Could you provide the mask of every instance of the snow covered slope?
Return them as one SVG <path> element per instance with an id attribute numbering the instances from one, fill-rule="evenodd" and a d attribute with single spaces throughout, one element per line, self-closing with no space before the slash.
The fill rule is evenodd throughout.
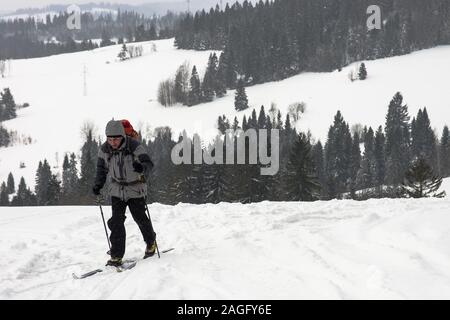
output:
<path id="1" fill-rule="evenodd" d="M 0 299 L 304 299 L 316 298 L 335 299 L 450 299 L 450 198 L 421 200 L 400 200 L 338 201 L 307 203 L 281 203 L 197 205 L 181 204 L 173 207 L 156 204 L 150 206 L 161 249 L 175 246 L 176 250 L 163 256 L 140 262 L 134 269 L 123 273 L 108 271 L 83 280 L 72 280 L 72 272 L 81 273 L 102 267 L 107 258 L 105 253 L 107 246 L 98 207 L 70 207 L 2 208 L 0 216 L 0 269 Z M 130 217 L 127 221 L 127 247 L 126 258 L 141 257 L 144 246 L 138 228 Z M 104 207 L 105 215 L 109 217 L 110 207 Z"/>
<path id="2" fill-rule="evenodd" d="M 27 184 L 33 185 L 38 162 L 46 157 L 52 166 L 61 165 L 65 152 L 79 152 L 82 145 L 81 129 L 84 123 L 93 123 L 97 129 L 97 134 L 103 137 L 105 123 L 113 118 L 119 119 L 127 118 L 138 128 L 145 130 L 149 125 L 153 130 L 156 126 L 171 125 L 176 128 L 190 127 L 195 120 L 201 124 L 200 110 L 193 111 L 186 108 L 163 108 L 156 100 L 157 89 L 159 82 L 175 74 L 178 67 L 186 61 L 194 65 L 203 73 L 207 63 L 210 51 L 199 52 L 173 49 L 173 39 L 143 43 L 145 56 L 123 62 L 116 61 L 121 45 L 102 48 L 93 51 L 59 55 L 50 57 L 13 61 L 11 65 L 11 75 L 0 80 L 0 88 L 10 87 L 17 103 L 29 102 L 31 107 L 18 110 L 18 118 L 3 123 L 6 129 L 17 130 L 20 135 L 32 137 L 37 143 L 30 145 L 19 145 L 8 148 L 0 148 L 0 181 L 4 181 L 11 170 L 18 181 L 21 175 L 26 179 Z M 86 66 L 87 96 L 84 96 L 84 66 Z M 18 169 L 21 161 L 25 162 L 26 169 Z M 157 52 L 151 52 L 152 43 L 156 44 Z M 216 108 L 213 112 L 217 114 L 221 111 Z"/>
<path id="3" fill-rule="evenodd" d="M 250 115 L 253 107 L 259 109 L 262 104 L 268 110 L 272 102 L 285 114 L 289 105 L 295 102 L 305 102 L 307 106 L 306 113 L 297 124 L 297 128 L 305 131 L 310 129 L 315 137 L 324 141 L 329 127 L 337 110 L 341 110 L 345 119 L 352 124 L 359 123 L 376 127 L 384 124 L 388 104 L 398 90 L 403 93 L 411 115 L 415 116 L 419 108 L 427 107 L 433 125 L 440 136 L 444 124 L 450 124 L 450 91 L 447 86 L 450 81 L 450 46 L 443 46 L 402 56 L 366 62 L 369 77 L 366 81 L 349 82 L 346 74 L 358 64 L 330 73 L 306 73 L 282 81 L 268 83 L 246 88 L 251 108 L 239 113 L 234 110 L 234 91 L 229 91 L 226 97 L 204 104 L 190 108 L 178 106 L 164 109 L 156 100 L 157 88 L 160 81 L 174 75 L 176 70 L 185 60 L 196 66 L 202 76 L 210 51 L 199 52 L 174 49 L 172 40 L 155 41 L 158 52 L 150 53 L 151 43 L 144 43 L 146 53 L 143 57 L 121 63 L 115 61 L 121 46 L 113 46 L 92 51 L 61 55 L 43 58 L 12 61 L 11 75 L 4 79 L 0 79 L 0 88 L 10 87 L 17 103 L 29 102 L 30 108 L 19 110 L 19 118 L 3 123 L 6 128 L 16 130 L 22 135 L 33 137 L 37 143 L 27 146 L 22 145 L 0 150 L 0 181 L 4 181 L 11 170 L 18 180 L 23 175 L 29 185 L 33 184 L 38 162 L 46 157 L 52 166 L 61 166 L 64 152 L 79 152 L 81 145 L 81 128 L 84 122 L 92 122 L 97 128 L 97 134 L 102 135 L 106 122 L 112 118 L 127 118 L 140 129 L 169 125 L 177 134 L 185 128 L 190 134 L 198 132 L 208 140 L 217 134 L 216 124 L 218 116 L 224 114 L 231 120 L 237 115 L 240 122 L 244 114 Z M 87 97 L 83 96 L 83 70 L 85 64 L 87 71 Z M 19 170 L 19 161 L 24 161 L 28 168 Z"/>

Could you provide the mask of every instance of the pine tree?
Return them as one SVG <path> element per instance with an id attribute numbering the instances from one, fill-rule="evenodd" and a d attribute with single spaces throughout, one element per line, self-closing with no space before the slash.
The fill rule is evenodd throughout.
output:
<path id="1" fill-rule="evenodd" d="M 227 193 L 229 190 L 229 184 L 227 180 L 226 166 L 215 162 L 216 163 L 210 164 L 204 164 L 204 167 L 202 168 L 204 175 L 204 189 L 206 193 L 205 196 L 206 201 L 210 203 L 218 203 L 223 201 L 226 199 Z M 213 145 L 208 146 L 208 150 L 212 157 L 216 157 L 217 151 L 213 146 L 220 145 L 216 142 L 222 138 L 218 135 L 215 140 Z M 218 160 L 224 163 L 225 150 L 225 146 L 223 146 L 222 153 L 222 159 Z"/>
<path id="2" fill-rule="evenodd" d="M 76 157 L 73 152 L 70 156 L 70 161 L 68 154 L 65 155 L 63 163 L 62 184 L 62 193 L 65 198 L 68 198 L 64 201 L 71 199 L 73 200 L 77 195 L 78 179 L 77 166 Z"/>
<path id="3" fill-rule="evenodd" d="M 339 110 L 334 118 L 334 123 L 329 129 L 327 142 L 325 146 L 325 168 L 327 175 L 327 189 L 329 194 L 329 198 L 333 198 L 340 197 L 340 195 L 348 190 L 351 172 L 351 159 L 352 139 L 348 124 L 344 120 Z"/>
<path id="4" fill-rule="evenodd" d="M 21 177 L 18 188 L 16 196 L 12 199 L 11 204 L 13 206 L 33 206 L 37 205 L 37 199 L 36 197 L 30 190 L 27 186 L 23 177 Z"/>
<path id="5" fill-rule="evenodd" d="M 91 196 L 91 189 L 93 185 L 95 176 L 97 159 L 98 149 L 98 145 L 95 139 L 93 139 L 92 130 L 88 130 L 86 137 L 86 141 L 83 146 L 81 152 L 80 167 L 80 178 L 79 182 L 80 192 L 82 196 Z"/>
<path id="6" fill-rule="evenodd" d="M 214 87 L 215 93 L 218 98 L 222 97 L 226 94 L 227 90 L 226 91 L 227 86 L 226 79 L 226 72 L 223 66 L 218 62 L 217 61 L 217 57 L 215 53 L 213 55 L 213 60 L 216 61 L 215 63 L 217 67 L 215 68 L 217 69 Z M 223 53 L 222 53 L 221 58 L 222 60 L 222 57 Z"/>
<path id="7" fill-rule="evenodd" d="M 366 80 L 367 78 L 367 72 L 366 68 L 365 63 L 361 63 L 359 70 L 358 76 L 360 80 Z"/>
<path id="8" fill-rule="evenodd" d="M 312 151 L 312 157 L 314 162 L 315 174 L 317 178 L 321 188 L 321 199 L 326 197 L 326 180 L 325 163 L 324 152 L 322 144 L 320 140 L 313 146 Z"/>
<path id="9" fill-rule="evenodd" d="M 210 55 L 208 64 L 203 81 L 201 84 L 202 100 L 204 102 L 208 102 L 213 101 L 215 93 L 214 90 L 214 84 L 216 71 L 213 66 L 211 61 L 212 57 L 212 55 Z"/>
<path id="10" fill-rule="evenodd" d="M 266 129 L 267 119 L 266 114 L 264 108 L 264 106 L 261 106 L 260 111 L 257 122 L 257 128 L 260 129 Z"/>
<path id="11" fill-rule="evenodd" d="M 46 160 L 43 162 L 40 161 L 36 175 L 36 191 L 37 203 L 42 206 L 49 205 L 56 205 L 58 202 L 60 194 L 60 184 L 58 180 L 56 175 L 52 174 L 50 166 Z"/>
<path id="12" fill-rule="evenodd" d="M 8 174 L 7 181 L 7 190 L 8 194 L 13 194 L 15 191 L 15 185 L 14 178 L 11 172 Z"/>
<path id="13" fill-rule="evenodd" d="M 192 106 L 196 105 L 200 103 L 202 98 L 201 91 L 201 85 L 197 70 L 195 65 L 192 70 L 190 82 L 190 88 L 188 96 L 188 106 Z"/>
<path id="14" fill-rule="evenodd" d="M 297 137 L 291 151 L 286 173 L 285 177 L 287 198 L 293 201 L 309 201 L 318 200 L 320 193 L 320 185 L 315 173 L 315 169 L 311 151 L 311 146 L 306 136 L 301 132 Z"/>
<path id="15" fill-rule="evenodd" d="M 210 54 L 207 67 L 205 73 L 204 78 L 202 84 L 202 93 L 203 101 L 208 102 L 212 101 L 214 98 L 216 89 L 217 69 L 217 58 L 214 54 Z"/>
<path id="16" fill-rule="evenodd" d="M 0 93 L 3 107 L 3 111 L 1 111 L 1 116 L 0 121 L 8 120 L 16 118 L 16 104 L 9 88 L 5 88 L 3 93 Z"/>
<path id="17" fill-rule="evenodd" d="M 421 158 L 431 165 L 433 169 L 438 169 L 437 139 L 431 126 L 426 107 L 422 112 L 421 108 L 418 113 L 417 118 L 414 118 L 411 125 L 411 133 L 412 141 L 411 146 L 412 154 L 413 158 L 417 159 Z"/>
<path id="18" fill-rule="evenodd" d="M 371 127 L 369 129 L 365 128 L 364 141 L 364 154 L 362 160 L 361 169 L 358 175 L 358 184 L 361 189 L 366 189 L 372 187 L 375 181 L 375 169 L 376 165 L 375 154 L 375 138 L 374 133 Z"/>
<path id="19" fill-rule="evenodd" d="M 449 130 L 448 126 L 445 126 L 443 130 L 442 136 L 440 142 L 440 157 L 439 155 L 440 163 L 440 172 L 441 176 L 446 177 L 450 176 L 450 137 Z"/>
<path id="20" fill-rule="evenodd" d="M 126 44 L 124 44 L 123 43 L 122 48 L 119 54 L 118 53 L 118 58 L 122 61 L 126 60 L 126 58 L 127 60 L 129 55 L 128 50 Z"/>
<path id="21" fill-rule="evenodd" d="M 3 182 L 0 188 L 0 206 L 9 206 L 9 198 L 7 190 L 6 184 Z"/>
<path id="22" fill-rule="evenodd" d="M 360 171 L 361 167 L 361 160 L 360 139 L 359 134 L 360 133 L 356 132 L 354 133 L 353 142 L 351 148 L 351 154 L 350 161 L 351 159 L 350 170 L 350 191 L 353 198 L 355 197 L 355 194 L 359 186 L 357 182 L 358 172 Z"/>
<path id="23" fill-rule="evenodd" d="M 398 92 L 391 101 L 388 109 L 388 113 L 386 117 L 385 135 L 386 141 L 386 156 L 387 160 L 386 167 L 386 173 L 387 183 L 395 186 L 401 183 L 405 173 L 408 169 L 411 157 L 410 152 L 410 127 L 409 122 L 408 107 L 403 104 L 403 96 Z"/>
<path id="24" fill-rule="evenodd" d="M 381 196 L 383 184 L 384 184 L 386 171 L 385 143 L 385 138 L 382 126 L 380 126 L 377 131 L 375 136 L 374 147 L 374 183 L 378 190 L 379 196 Z"/>
<path id="25" fill-rule="evenodd" d="M 238 83 L 235 95 L 235 101 L 234 105 L 236 110 L 240 111 L 244 110 L 248 108 L 248 101 L 245 89 L 243 80 L 241 78 L 238 82 Z"/>
<path id="26" fill-rule="evenodd" d="M 436 197 L 441 198 L 445 196 L 445 191 L 437 193 L 442 183 L 442 178 L 435 175 L 432 169 L 426 162 L 424 159 L 417 159 L 405 174 L 405 179 L 401 187 L 403 194 L 409 197 L 413 198 Z"/>
<path id="27" fill-rule="evenodd" d="M 11 139 L 9 134 L 7 130 L 3 128 L 0 121 L 0 147 L 6 147 L 10 145 Z"/>

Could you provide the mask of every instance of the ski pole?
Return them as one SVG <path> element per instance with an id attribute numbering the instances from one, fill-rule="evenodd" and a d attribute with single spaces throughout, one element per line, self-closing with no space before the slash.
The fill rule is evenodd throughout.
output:
<path id="1" fill-rule="evenodd" d="M 145 205 L 148 218 L 149 218 L 150 223 L 152 226 L 153 228 L 153 225 L 151 219 L 150 214 L 147 203 L 146 198 L 144 198 Z M 158 258 L 160 258 L 160 254 L 158 246 L 156 239 L 155 237 L 155 243 L 158 256 Z"/>
<path id="2" fill-rule="evenodd" d="M 97 199 L 97 202 L 99 206 L 101 213 L 103 223 L 106 236 L 109 248 L 109 252 L 111 252 L 111 247 L 107 230 L 106 225 L 102 208 L 101 203 L 101 199 L 99 196 Z"/>

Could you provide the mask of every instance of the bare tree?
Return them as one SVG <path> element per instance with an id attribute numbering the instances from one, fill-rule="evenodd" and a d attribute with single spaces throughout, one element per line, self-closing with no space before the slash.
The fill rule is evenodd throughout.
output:
<path id="1" fill-rule="evenodd" d="M 172 80 L 168 79 L 168 80 L 163 81 L 159 84 L 158 93 L 158 100 L 162 105 L 167 106 L 171 106 L 176 103 L 176 100 L 174 96 L 174 83 Z"/>
<path id="2" fill-rule="evenodd" d="M 288 113 L 295 123 L 296 122 L 300 119 L 301 114 L 305 113 L 306 109 L 306 103 L 302 102 L 298 103 L 299 102 L 291 104 L 288 108 Z"/>

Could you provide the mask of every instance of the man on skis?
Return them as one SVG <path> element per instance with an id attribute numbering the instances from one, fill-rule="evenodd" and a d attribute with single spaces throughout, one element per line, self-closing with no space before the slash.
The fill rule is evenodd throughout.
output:
<path id="1" fill-rule="evenodd" d="M 112 266 L 118 266 L 122 265 L 122 259 L 125 253 L 126 236 L 126 232 L 124 224 L 126 218 L 125 213 L 127 206 L 128 206 L 132 215 L 140 230 L 147 245 L 146 248 L 144 258 L 146 258 L 154 255 L 156 248 L 156 235 L 153 229 L 151 222 L 145 213 L 146 207 L 145 199 L 147 191 L 146 178 L 153 166 L 152 161 L 142 145 L 136 140 L 126 135 L 122 122 L 113 120 L 107 123 L 105 132 L 108 140 L 100 147 L 98 155 L 96 176 L 93 188 L 93 193 L 97 196 L 99 196 L 108 176 L 110 180 L 108 193 L 110 194 L 112 206 L 112 217 L 108 221 L 108 226 L 111 231 L 110 239 L 111 243 L 110 260 L 108 260 L 107 265 Z"/>

